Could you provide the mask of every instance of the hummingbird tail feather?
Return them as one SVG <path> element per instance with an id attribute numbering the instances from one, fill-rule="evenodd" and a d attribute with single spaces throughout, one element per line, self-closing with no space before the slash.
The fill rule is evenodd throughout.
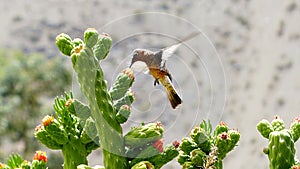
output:
<path id="1" fill-rule="evenodd" d="M 171 91 L 167 91 L 168 98 L 170 102 L 173 109 L 174 109 L 179 105 L 183 102 L 182 101 L 178 94 L 177 94 L 175 90 Z"/>
<path id="2" fill-rule="evenodd" d="M 167 94 L 169 100 L 173 109 L 177 108 L 177 106 L 178 106 L 182 103 L 182 99 L 180 97 L 177 93 L 171 82 L 169 78 L 165 76 L 163 79 L 160 79 L 161 82 L 164 87 L 165 87 Z"/>

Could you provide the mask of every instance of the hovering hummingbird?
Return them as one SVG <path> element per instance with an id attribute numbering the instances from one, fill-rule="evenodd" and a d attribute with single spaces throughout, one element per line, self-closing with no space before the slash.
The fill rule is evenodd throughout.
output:
<path id="1" fill-rule="evenodd" d="M 138 61 L 144 62 L 146 65 L 150 74 L 154 77 L 154 86 L 155 86 L 160 83 L 165 87 L 167 94 L 169 100 L 173 109 L 175 109 L 182 103 L 182 99 L 180 97 L 177 93 L 172 83 L 172 77 L 166 67 L 166 62 L 167 60 L 176 50 L 183 42 L 188 40 L 194 37 L 200 33 L 201 32 L 195 32 L 184 38 L 177 43 L 168 47 L 161 49 L 157 51 L 153 51 L 145 49 L 135 49 L 132 54 L 132 58 L 131 63 L 129 67 L 131 68 L 134 63 Z"/>

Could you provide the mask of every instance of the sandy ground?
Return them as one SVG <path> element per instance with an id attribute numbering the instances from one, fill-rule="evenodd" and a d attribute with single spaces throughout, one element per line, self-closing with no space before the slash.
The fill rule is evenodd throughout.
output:
<path id="1" fill-rule="evenodd" d="M 146 0 L 138 1 L 83 1 L 79 0 L 71 1 L 60 1 L 56 0 L 40 1 L 36 0 L 24 1 L 11 0 L 0 2 L 0 17 L 1 21 L 0 34 L 0 47 L 21 49 L 27 52 L 42 52 L 51 57 L 59 54 L 54 42 L 55 36 L 64 31 L 73 37 L 82 37 L 82 32 L 88 27 L 95 27 L 101 32 L 107 32 L 113 37 L 114 46 L 108 59 L 100 63 L 107 74 L 108 85 L 119 71 L 125 68 L 128 61 L 130 52 L 135 48 L 145 48 L 156 49 L 167 46 L 196 30 L 200 31 L 202 34 L 185 43 L 168 62 L 168 67 L 174 78 L 176 87 L 183 98 L 183 105 L 175 111 L 171 110 L 162 87 L 153 87 L 153 79 L 149 76 L 142 74 L 138 74 L 133 89 L 135 91 L 137 100 L 129 123 L 125 125 L 126 129 L 139 122 L 162 121 L 166 128 L 165 141 L 167 143 L 187 135 L 192 127 L 204 119 L 210 118 L 214 126 L 221 120 L 225 121 L 231 128 L 238 128 L 242 136 L 239 145 L 224 161 L 224 169 L 235 168 L 251 169 L 256 168 L 268 168 L 268 158 L 261 152 L 268 142 L 260 136 L 256 129 L 256 124 L 263 118 L 271 120 L 275 114 L 279 115 L 289 124 L 292 119 L 298 115 L 300 108 L 300 82 L 299 78 L 300 66 L 300 1 L 292 1 L 226 0 L 220 1 L 210 0 L 190 1 L 168 0 L 163 2 Z M 101 158 L 98 153 L 94 153 L 89 159 L 92 164 L 100 164 Z M 178 164 L 174 161 L 163 168 L 180 168 Z M 300 146 L 296 144 L 299 151 Z"/>

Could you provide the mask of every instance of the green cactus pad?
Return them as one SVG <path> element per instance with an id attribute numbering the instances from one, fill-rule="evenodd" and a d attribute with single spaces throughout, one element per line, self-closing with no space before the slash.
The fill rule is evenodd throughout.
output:
<path id="1" fill-rule="evenodd" d="M 101 34 L 99 37 L 99 38 L 97 42 L 93 48 L 93 51 L 95 55 L 95 57 L 99 60 L 105 59 L 108 54 L 110 49 L 111 49 L 112 45 L 112 41 L 111 37 L 107 34 Z"/>
<path id="2" fill-rule="evenodd" d="M 128 70 L 123 70 L 122 73 L 120 73 L 116 79 L 115 83 L 112 86 L 109 92 L 113 100 L 117 100 L 123 97 L 130 87 L 131 87 L 134 80 L 134 78 L 133 71 L 130 69 L 126 69 Z"/>
<path id="3" fill-rule="evenodd" d="M 159 122 L 157 123 L 151 123 L 141 126 L 133 128 L 125 135 L 125 145 L 129 147 L 135 147 L 142 146 L 150 142 L 153 142 L 162 138 L 163 136 L 163 131 L 164 131 L 162 126 Z"/>
<path id="4" fill-rule="evenodd" d="M 97 132 L 94 120 L 91 117 L 86 120 L 85 125 L 81 134 L 81 135 L 80 139 L 83 144 L 86 144 L 94 141 L 94 140 L 97 136 Z"/>
<path id="5" fill-rule="evenodd" d="M 288 130 L 283 130 L 279 131 L 275 131 L 270 134 L 269 139 L 269 144 L 268 151 L 269 149 L 268 155 L 270 162 L 270 169 L 279 169 L 290 168 L 295 162 L 295 152 L 294 143 Z"/>
<path id="6" fill-rule="evenodd" d="M 41 128 L 37 131 L 35 133 L 35 137 L 43 144 L 47 147 L 51 149 L 56 150 L 62 149 L 63 146 L 55 141 L 51 136 L 44 128 L 43 126 L 42 128 Z"/>
<path id="7" fill-rule="evenodd" d="M 97 60 L 94 56 L 92 51 L 88 48 L 83 48 L 80 52 L 80 54 L 77 59 L 76 63 L 73 67 L 77 74 L 80 85 L 81 90 L 89 103 L 90 110 L 96 126 L 98 133 L 100 144 L 104 154 L 105 168 L 109 169 L 120 168 L 126 168 L 128 162 L 125 157 L 125 150 L 123 145 L 122 129 L 120 125 L 117 121 L 115 117 L 116 112 L 112 106 L 112 101 L 107 91 L 106 83 L 104 79 L 102 70 Z"/>
<path id="8" fill-rule="evenodd" d="M 121 98 L 121 99 L 114 101 L 114 104 L 113 105 L 116 110 L 119 111 L 119 108 L 120 110 L 121 106 L 126 105 L 131 105 L 134 100 L 134 96 L 132 91 L 128 90 L 130 91 L 128 91 L 124 94 L 126 95 Z"/>
<path id="9" fill-rule="evenodd" d="M 273 126 L 268 122 L 270 121 L 268 121 L 264 119 L 265 120 L 260 121 L 257 125 L 257 129 L 261 134 L 262 136 L 268 139 L 269 138 L 269 134 L 274 131 Z"/>
<path id="10" fill-rule="evenodd" d="M 63 54 L 67 56 L 71 56 L 71 51 L 72 51 L 74 47 L 72 41 L 72 39 L 67 35 L 63 33 L 59 35 L 56 38 L 56 44 L 58 48 Z"/>
<path id="11" fill-rule="evenodd" d="M 92 28 L 88 28 L 84 33 L 84 42 L 86 45 L 87 46 L 91 48 L 97 43 L 98 37 L 98 31 L 96 29 Z"/>
<path id="12" fill-rule="evenodd" d="M 129 106 L 128 105 L 125 105 L 121 106 L 121 107 L 116 116 L 117 121 L 121 124 L 126 122 L 128 119 L 130 115 L 130 113 L 131 111 Z"/>

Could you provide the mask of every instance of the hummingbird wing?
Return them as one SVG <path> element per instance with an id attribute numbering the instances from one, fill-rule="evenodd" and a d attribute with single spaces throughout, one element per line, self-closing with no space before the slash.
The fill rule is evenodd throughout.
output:
<path id="1" fill-rule="evenodd" d="M 161 50 L 163 50 L 162 57 L 161 68 L 165 66 L 165 63 L 168 58 L 172 56 L 179 46 L 184 42 L 190 39 L 195 37 L 196 36 L 202 32 L 197 32 L 199 31 L 195 32 L 194 32 L 190 34 L 181 40 L 177 43 L 169 47 L 167 47 L 163 49 Z"/>

